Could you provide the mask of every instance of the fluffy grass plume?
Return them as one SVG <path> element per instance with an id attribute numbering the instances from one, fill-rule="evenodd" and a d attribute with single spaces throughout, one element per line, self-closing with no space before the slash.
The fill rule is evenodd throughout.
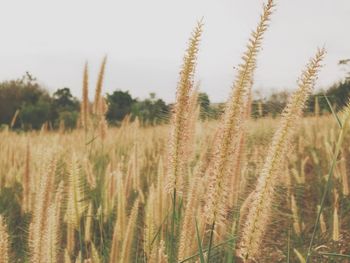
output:
<path id="1" fill-rule="evenodd" d="M 98 76 L 98 78 L 95 90 L 95 95 L 94 99 L 93 110 L 94 114 L 97 114 L 99 110 L 99 105 L 101 101 L 100 99 L 101 99 L 102 90 L 103 82 L 107 60 L 107 56 L 105 56 L 102 61 L 100 69 Z"/>
<path id="2" fill-rule="evenodd" d="M 170 139 L 170 147 L 168 167 L 168 192 L 171 193 L 176 192 L 180 193 L 185 171 L 184 165 L 186 157 L 186 148 L 188 135 L 188 117 L 187 113 L 190 105 L 190 96 L 193 86 L 193 81 L 198 52 L 198 48 L 203 28 L 203 23 L 199 21 L 189 41 L 189 46 L 184 57 L 182 67 L 180 73 L 180 79 L 177 87 L 176 98 L 172 119 L 172 125 Z"/>
<path id="3" fill-rule="evenodd" d="M 81 170 L 77 158 L 75 154 L 73 154 L 72 157 L 69 169 L 68 180 L 67 206 L 65 217 L 65 221 L 75 229 L 79 229 L 81 216 L 85 211 L 87 207 L 86 201 L 84 195 L 84 186 L 81 174 Z"/>
<path id="4" fill-rule="evenodd" d="M 120 262 L 131 262 L 130 260 L 132 244 L 133 239 L 137 221 L 139 208 L 139 201 L 137 198 L 135 201 L 129 217 L 128 223 L 125 234 L 121 251 L 120 260 Z"/>
<path id="5" fill-rule="evenodd" d="M 311 59 L 300 79 L 298 88 L 291 98 L 283 112 L 283 116 L 278 129 L 275 133 L 270 147 L 267 154 L 264 165 L 259 176 L 256 188 L 253 194 L 254 198 L 250 205 L 246 221 L 242 230 L 242 237 L 240 243 L 241 255 L 246 260 L 257 259 L 262 241 L 269 221 L 270 221 L 275 195 L 275 187 L 278 181 L 280 172 L 280 165 L 288 149 L 293 133 L 295 125 L 301 115 L 308 97 L 312 90 L 325 53 L 325 49 L 319 49 L 316 54 L 315 57 Z"/>
<path id="6" fill-rule="evenodd" d="M 61 211 L 63 195 L 63 182 L 61 182 L 56 193 L 55 199 L 49 207 L 47 212 L 46 225 L 45 223 L 44 233 L 43 252 L 42 256 L 41 261 L 46 263 L 55 263 L 59 262 L 60 244 L 60 239 L 61 215 Z"/>
<path id="7" fill-rule="evenodd" d="M 30 262 L 37 263 L 44 263 L 43 259 L 44 257 L 46 242 L 44 233 L 48 222 L 47 219 L 49 216 L 49 208 L 51 203 L 52 197 L 54 190 L 54 178 L 56 170 L 56 161 L 55 157 L 51 157 L 51 161 L 49 158 L 48 164 L 44 166 L 44 173 L 40 175 L 39 188 L 36 194 L 35 199 L 32 218 L 29 229 L 29 238 L 30 258 Z"/>
<path id="8" fill-rule="evenodd" d="M 31 209 L 31 200 L 30 181 L 30 158 L 31 160 L 30 153 L 30 145 L 28 141 L 27 144 L 26 151 L 25 164 L 25 168 L 24 170 L 22 182 L 23 186 L 23 190 L 22 207 L 23 212 L 29 212 Z"/>
<path id="9" fill-rule="evenodd" d="M 260 49 L 264 34 L 268 28 L 268 24 L 274 5 L 274 1 L 270 0 L 263 7 L 263 12 L 259 23 L 255 31 L 253 31 L 248 44 L 247 49 L 242 58 L 243 62 L 238 67 L 238 74 L 234 82 L 231 95 L 226 105 L 215 150 L 215 156 L 213 165 L 210 172 L 211 176 L 208 200 L 206 210 L 207 222 L 211 225 L 215 223 L 219 224 L 223 223 L 226 211 L 227 187 L 227 176 L 231 173 L 232 167 L 231 163 L 234 150 L 238 144 L 237 136 L 244 120 L 244 112 L 246 97 L 249 93 L 252 81 L 253 74 L 256 67 L 257 56 Z"/>
<path id="10" fill-rule="evenodd" d="M 80 111 L 80 116 L 82 125 L 86 132 L 87 129 L 89 112 L 89 101 L 88 94 L 89 90 L 88 75 L 88 63 L 86 62 L 84 67 L 83 78 L 82 95 L 82 99 Z"/>

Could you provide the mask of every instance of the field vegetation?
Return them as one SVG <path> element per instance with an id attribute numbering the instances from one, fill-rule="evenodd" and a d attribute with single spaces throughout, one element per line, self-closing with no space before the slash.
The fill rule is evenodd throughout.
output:
<path id="1" fill-rule="evenodd" d="M 252 92 L 255 70 L 258 65 L 258 57 L 275 5 L 273 0 L 268 0 L 263 8 L 259 23 L 251 34 L 222 114 L 218 119 L 203 117 L 203 97 L 195 80 L 195 70 L 204 23 L 199 21 L 190 37 L 179 76 L 175 102 L 170 109 L 152 95 L 149 100 L 134 106 L 140 114 L 128 115 L 120 121 L 116 118 L 121 111 L 117 102 L 121 95 L 127 101 L 132 102 L 132 98 L 117 92 L 103 97 L 103 76 L 107 64 L 106 57 L 102 62 L 93 102 L 88 101 L 89 75 L 87 63 L 83 71 L 82 98 L 80 105 L 63 88 L 55 97 L 57 105 L 65 104 L 58 99 L 69 98 L 61 112 L 74 113 L 79 122 L 75 130 L 62 124 L 55 130 L 44 123 L 39 130 L 23 131 L 15 130 L 17 110 L 9 126 L 0 131 L 0 263 L 15 262 L 50 263 L 148 262 L 152 263 L 199 262 L 350 262 L 350 199 L 349 184 L 350 154 L 350 103 L 342 101 L 335 108 L 328 97 L 311 96 L 326 53 L 325 49 L 317 49 L 314 56 L 307 61 L 293 93 L 286 100 L 282 114 L 274 117 L 264 113 L 264 103 L 253 103 Z M 158 105 L 162 112 L 169 111 L 170 119 L 166 122 L 160 121 L 164 116 L 145 122 L 150 105 Z M 119 127 L 109 125 L 108 121 L 113 115 L 118 121 Z M 313 110 L 305 116 L 302 109 L 311 105 Z M 331 113 L 322 112 L 326 107 Z"/>

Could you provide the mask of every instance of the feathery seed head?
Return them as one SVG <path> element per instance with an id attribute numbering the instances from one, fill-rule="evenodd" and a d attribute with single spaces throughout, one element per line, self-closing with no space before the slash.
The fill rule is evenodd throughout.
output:
<path id="1" fill-rule="evenodd" d="M 316 54 L 315 57 L 311 59 L 301 77 L 298 90 L 292 96 L 283 113 L 283 117 L 279 127 L 275 133 L 263 167 L 257 182 L 257 185 L 254 194 L 255 195 L 250 207 L 246 222 L 242 230 L 242 238 L 240 246 L 243 258 L 247 260 L 254 259 L 258 254 L 261 243 L 271 215 L 275 194 L 275 187 L 278 180 L 280 165 L 288 149 L 293 132 L 293 128 L 298 119 L 302 115 L 302 110 L 313 87 L 325 53 L 325 49 L 319 49 Z"/>
<path id="2" fill-rule="evenodd" d="M 177 87 L 176 100 L 173 111 L 170 144 L 169 162 L 168 169 L 168 181 L 167 188 L 168 192 L 173 192 L 175 189 L 181 194 L 181 185 L 183 181 L 183 177 L 185 172 L 186 154 L 186 147 L 189 135 L 188 132 L 188 113 L 190 101 L 190 96 L 193 85 L 193 80 L 197 58 L 198 48 L 203 27 L 203 23 L 199 21 L 190 39 L 188 48 L 184 57 L 182 68 L 180 72 L 180 79 Z"/>
<path id="3" fill-rule="evenodd" d="M 105 69 L 107 61 L 107 56 L 105 56 L 101 64 L 100 71 L 98 77 L 97 83 L 95 91 L 95 95 L 93 109 L 94 114 L 97 114 L 99 110 L 99 105 L 101 101 L 100 101 L 102 90 L 103 81 L 104 77 Z"/>
<path id="4" fill-rule="evenodd" d="M 82 94 L 81 113 L 81 119 L 82 125 L 86 131 L 86 128 L 87 130 L 89 111 L 89 107 L 88 88 L 88 63 L 86 62 L 84 67 L 83 80 Z"/>
<path id="5" fill-rule="evenodd" d="M 260 49 L 264 34 L 268 27 L 268 23 L 273 10 L 274 4 L 274 0 L 270 0 L 263 7 L 263 13 L 256 29 L 252 33 L 247 46 L 247 49 L 242 58 L 243 62 L 238 67 L 238 74 L 233 84 L 231 96 L 226 104 L 224 115 L 222 121 L 215 151 L 214 163 L 211 167 L 210 174 L 209 198 L 206 207 L 207 223 L 211 224 L 216 221 L 220 224 L 224 219 L 226 203 L 226 198 L 228 195 L 226 186 L 228 185 L 227 178 L 233 168 L 230 166 L 234 151 L 239 142 L 236 135 L 238 134 L 245 120 L 244 113 L 246 99 L 252 84 L 253 75 L 256 65 L 257 56 Z"/>

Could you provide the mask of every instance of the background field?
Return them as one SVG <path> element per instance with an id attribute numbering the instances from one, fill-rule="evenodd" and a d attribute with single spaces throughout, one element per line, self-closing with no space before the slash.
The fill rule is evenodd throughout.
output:
<path id="1" fill-rule="evenodd" d="M 66 254 L 76 257 L 82 249 L 84 257 L 93 257 L 95 262 L 104 262 L 108 260 L 111 251 L 115 221 L 118 216 L 118 212 L 122 211 L 125 220 L 119 225 L 121 232 L 116 234 L 119 241 L 117 251 L 122 254 L 123 249 L 127 249 L 125 257 L 131 262 L 145 262 L 151 253 L 158 252 L 162 249 L 161 240 L 166 240 L 170 220 L 167 216 L 171 207 L 169 195 L 164 191 L 169 126 L 141 127 L 135 122 L 124 121 L 122 127 L 108 129 L 104 141 L 98 138 L 88 143 L 83 139 L 85 135 L 83 131 L 63 132 L 54 132 L 44 131 L 18 134 L 8 131 L 1 132 L 0 175 L 1 180 L 0 203 L 0 211 L 8 225 L 11 262 L 28 260 L 28 229 L 31 217 L 28 212 L 34 212 L 38 205 L 38 200 L 53 199 L 58 186 L 63 183 L 64 193 L 70 193 L 74 179 L 79 193 L 79 218 L 71 211 L 73 219 L 78 220 L 79 225 L 74 225 L 73 230 L 67 226 L 67 219 L 70 194 L 65 195 L 62 210 L 63 219 L 57 227 L 57 236 L 53 236 L 58 255 L 57 262 L 63 261 L 62 257 Z M 335 146 L 338 129 L 336 122 L 332 116 L 302 118 L 298 124 L 298 131 L 293 140 L 293 145 L 284 159 L 280 185 L 276 190 L 278 197 L 274 206 L 274 216 L 263 244 L 261 262 L 286 262 L 289 253 L 290 262 L 298 262 L 294 249 L 305 255 L 314 222 L 332 157 L 332 152 Z M 324 207 L 319 234 L 316 242 L 319 252 L 336 252 L 349 255 L 349 212 L 350 206 L 348 181 L 349 157 L 348 132 L 334 175 L 334 179 Z M 240 173 L 242 177 L 240 198 L 244 200 L 255 184 L 258 172 L 261 168 L 274 131 L 279 119 L 265 118 L 248 122 L 247 144 Z M 201 122 L 196 124 L 197 133 L 194 139 L 194 149 L 188 160 L 188 179 L 190 183 L 181 199 L 184 203 L 189 197 L 192 177 L 203 165 L 204 155 L 214 136 L 217 122 Z M 208 196 L 204 174 L 195 185 L 198 205 L 193 204 L 193 218 L 190 222 L 188 237 L 191 245 L 186 257 L 197 254 L 198 250 L 194 229 L 196 217 L 198 222 L 202 224 L 201 208 Z M 228 253 L 233 253 L 230 241 L 212 250 L 212 254 L 218 263 Z M 48 192 L 42 193 L 41 180 L 48 175 L 53 184 Z M 132 206 L 138 199 L 137 216 L 130 222 Z M 317 262 L 329 262 L 331 258 L 324 256 L 315 256 Z M 181 231 L 181 224 L 176 231 Z M 131 226 L 133 231 L 128 231 Z"/>

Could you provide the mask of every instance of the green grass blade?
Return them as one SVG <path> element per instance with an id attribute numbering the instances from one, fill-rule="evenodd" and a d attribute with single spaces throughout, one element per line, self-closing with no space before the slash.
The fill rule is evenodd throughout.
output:
<path id="1" fill-rule="evenodd" d="M 350 258 L 350 255 L 342 254 L 332 253 L 322 252 L 318 252 L 318 254 L 331 257 L 337 257 L 346 258 Z"/>
<path id="2" fill-rule="evenodd" d="M 201 263 L 205 263 L 203 250 L 202 248 L 201 239 L 199 235 L 198 224 L 197 225 L 197 220 L 195 220 L 196 227 L 197 243 L 198 241 L 199 255 L 200 261 Z"/>
<path id="3" fill-rule="evenodd" d="M 167 217 L 168 219 L 169 212 L 168 210 L 168 212 L 164 218 L 162 222 L 158 228 L 157 232 L 156 233 L 151 242 L 151 246 L 153 245 L 156 239 L 160 233 L 162 228 L 162 227 L 166 221 Z"/>
<path id="4" fill-rule="evenodd" d="M 209 244 L 208 248 L 207 259 L 207 263 L 209 263 L 211 251 L 213 240 L 214 231 L 215 225 L 215 221 L 214 221 L 211 227 L 210 236 Z"/>
<path id="5" fill-rule="evenodd" d="M 342 128 L 342 124 L 337 114 L 333 108 L 327 96 L 324 94 L 324 96 L 331 111 L 333 115 L 337 121 L 338 124 L 340 128 Z"/>
<path id="6" fill-rule="evenodd" d="M 212 247 L 212 249 L 214 249 L 227 244 L 228 243 L 233 242 L 231 241 L 235 241 L 235 238 L 231 238 L 233 239 L 229 239 Z M 183 263 L 188 261 L 200 255 L 198 254 L 200 253 L 197 253 L 193 255 L 178 262 L 179 263 Z M 207 249 L 202 249 L 203 253 L 207 252 L 209 250 Z"/>
<path id="7" fill-rule="evenodd" d="M 290 226 L 288 232 L 288 236 L 287 251 L 287 263 L 290 263 L 290 240 L 291 232 L 291 228 Z"/>

